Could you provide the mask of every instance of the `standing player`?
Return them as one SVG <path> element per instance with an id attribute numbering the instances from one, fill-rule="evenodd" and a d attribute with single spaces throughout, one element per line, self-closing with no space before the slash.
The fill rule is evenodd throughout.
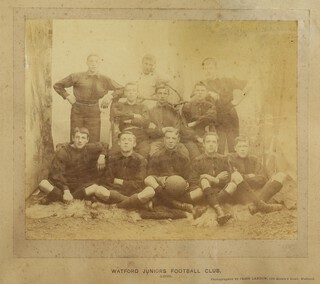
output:
<path id="1" fill-rule="evenodd" d="M 156 61 L 155 56 L 149 54 L 145 54 L 142 59 L 142 71 L 139 78 L 137 82 L 139 93 L 139 98 L 146 101 L 142 102 L 150 108 L 155 105 L 153 100 L 157 100 L 156 91 L 156 87 L 160 84 L 169 84 L 169 80 L 168 76 L 163 76 L 163 74 L 159 75 L 156 69 Z M 170 93 L 168 100 L 171 104 L 178 103 L 180 99 L 176 92 L 172 88 L 172 92 L 168 92 Z"/>
<path id="2" fill-rule="evenodd" d="M 91 142 L 100 142 L 100 131 L 101 125 L 100 114 L 99 99 L 105 96 L 110 91 L 115 91 L 113 95 L 118 95 L 122 93 L 123 87 L 105 75 L 99 73 L 99 68 L 101 61 L 100 56 L 92 54 L 87 57 L 87 62 L 88 70 L 85 72 L 73 73 L 61 80 L 55 83 L 53 87 L 57 93 L 69 102 L 72 106 L 71 110 L 70 137 L 72 142 L 72 132 L 75 127 L 86 127 L 90 132 L 90 138 Z M 101 107 L 107 107 L 109 103 L 109 99 L 106 96 L 101 103 Z M 66 88 L 73 87 L 73 94 L 69 94 L 65 89 Z"/>
<path id="3" fill-rule="evenodd" d="M 182 119 L 177 109 L 174 108 L 168 101 L 169 91 L 167 85 L 160 85 L 156 87 L 156 93 L 158 100 L 157 105 L 150 110 L 150 122 L 147 131 L 151 142 L 150 149 L 150 156 L 151 156 L 158 151 L 163 147 L 163 140 L 164 134 L 168 128 L 173 128 L 181 130 L 182 126 Z M 181 149 L 186 156 L 190 155 L 187 149 L 181 142 L 177 147 Z"/>
<path id="4" fill-rule="evenodd" d="M 137 102 L 138 92 L 137 85 L 134 83 L 127 83 L 124 89 L 124 94 L 126 98 L 126 102 L 119 102 L 113 105 L 111 112 L 111 121 L 117 125 L 120 132 L 129 131 L 133 133 L 136 138 L 136 142 L 135 151 L 142 155 L 144 158 L 148 158 L 150 148 L 148 136 L 146 133 L 146 129 L 149 124 L 149 112 L 148 108 L 144 105 Z M 113 150 L 117 149 L 120 145 L 113 145 Z M 114 132 L 113 135 L 117 135 Z"/>
<path id="5" fill-rule="evenodd" d="M 216 98 L 217 114 L 217 123 L 216 127 L 219 138 L 219 145 L 218 152 L 224 155 L 226 146 L 228 147 L 228 152 L 234 152 L 234 140 L 239 134 L 239 118 L 235 107 L 245 98 L 245 92 L 244 90 L 248 82 L 246 81 L 239 80 L 235 78 L 215 78 L 217 69 L 215 60 L 212 58 L 207 58 L 202 61 L 202 66 L 205 77 L 204 81 L 208 88 L 208 91 Z M 233 94 L 235 90 L 241 91 L 241 96 L 234 98 Z"/>
<path id="6" fill-rule="evenodd" d="M 73 143 L 64 145 L 59 149 L 54 158 L 50 167 L 48 180 L 42 180 L 39 185 L 40 190 L 41 190 L 47 194 L 45 202 L 59 201 L 70 202 L 75 198 L 78 199 L 86 199 L 95 196 L 102 201 L 108 200 L 109 198 L 115 202 L 119 202 L 125 198 L 116 192 L 110 191 L 103 187 L 98 185 L 99 181 L 103 176 L 99 173 L 105 168 L 105 163 L 106 149 L 102 143 L 89 143 L 89 131 L 85 128 L 75 128 L 72 138 Z"/>
<path id="7" fill-rule="evenodd" d="M 120 148 L 120 152 L 113 153 L 108 157 L 105 186 L 109 189 L 114 190 L 127 197 L 122 202 L 117 205 L 120 208 L 134 208 L 148 203 L 153 197 L 155 193 L 151 187 L 145 187 L 143 182 L 146 175 L 146 166 L 147 162 L 145 158 L 133 150 L 136 144 L 136 136 L 131 132 L 125 131 L 120 134 L 118 143 Z"/>
<path id="8" fill-rule="evenodd" d="M 208 94 L 206 85 L 202 82 L 199 82 L 194 85 L 193 95 L 190 102 L 185 104 L 182 110 L 183 115 L 186 120 L 188 128 L 188 136 L 183 142 L 189 152 L 191 160 L 200 155 L 203 150 L 203 137 L 206 132 L 215 131 L 215 126 L 217 119 L 217 113 L 215 104 L 215 100 Z"/>

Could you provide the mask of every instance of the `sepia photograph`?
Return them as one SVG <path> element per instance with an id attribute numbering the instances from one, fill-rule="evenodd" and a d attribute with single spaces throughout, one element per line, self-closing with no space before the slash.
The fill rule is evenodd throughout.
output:
<path id="1" fill-rule="evenodd" d="M 25 24 L 25 155 L 26 159 L 25 180 L 25 234 L 27 240 L 298 240 L 297 116 L 298 48 L 298 28 L 297 21 L 193 20 L 63 19 L 26 19 Z"/>

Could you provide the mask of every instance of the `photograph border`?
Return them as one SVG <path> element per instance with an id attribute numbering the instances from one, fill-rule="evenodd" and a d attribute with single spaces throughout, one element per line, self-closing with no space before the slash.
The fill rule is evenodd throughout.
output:
<path id="1" fill-rule="evenodd" d="M 305 186 L 308 182 L 308 79 L 309 19 L 309 10 L 209 10 L 175 9 L 82 9 L 14 8 L 14 15 L 14 142 L 14 173 L 18 176 L 25 176 L 25 142 L 27 138 L 25 134 L 24 63 L 24 27 L 25 19 L 48 19 L 128 19 L 128 12 L 130 12 L 130 19 L 175 20 L 257 20 L 298 21 L 298 60 L 297 105 L 298 175 L 298 240 L 214 240 L 144 241 L 113 241 L 103 240 L 99 241 L 83 240 L 25 240 L 25 179 L 14 179 L 14 256 L 19 257 L 59 257 L 88 258 L 98 257 L 117 258 L 150 258 L 154 257 L 161 258 L 210 258 L 214 257 L 225 258 L 235 257 L 262 258 L 276 257 L 280 258 L 303 257 L 308 256 L 308 193 Z"/>

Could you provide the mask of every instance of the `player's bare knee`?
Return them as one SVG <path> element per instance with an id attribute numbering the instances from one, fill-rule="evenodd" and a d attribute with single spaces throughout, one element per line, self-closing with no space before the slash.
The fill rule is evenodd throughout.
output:
<path id="1" fill-rule="evenodd" d="M 237 185 L 241 183 L 243 180 L 243 179 L 242 175 L 238 172 L 233 172 L 231 175 L 231 181 Z"/>
<path id="2" fill-rule="evenodd" d="M 272 179 L 281 183 L 282 184 L 283 184 L 287 177 L 287 175 L 285 173 L 281 172 L 277 173 L 273 176 L 273 177 Z"/>
<path id="3" fill-rule="evenodd" d="M 202 189 L 209 187 L 210 187 L 210 182 L 207 180 L 209 179 L 203 178 L 200 180 L 200 182 Z"/>
<path id="4" fill-rule="evenodd" d="M 54 187 L 48 180 L 45 179 L 43 180 L 39 183 L 39 186 L 38 186 L 40 190 L 46 193 L 47 193 L 51 192 Z"/>
<path id="5" fill-rule="evenodd" d="M 96 193 L 98 186 L 99 185 L 93 184 L 89 186 L 84 189 L 85 192 L 87 196 L 89 196 Z"/>
<path id="6" fill-rule="evenodd" d="M 146 185 L 151 186 L 152 182 L 153 184 L 155 180 L 153 176 L 147 176 L 144 180 L 144 182 Z"/>
<path id="7" fill-rule="evenodd" d="M 203 196 L 204 195 L 202 189 L 200 188 L 198 188 L 194 190 L 189 193 L 190 195 L 190 197 L 192 201 L 196 201 L 200 200 Z"/>
<path id="8" fill-rule="evenodd" d="M 237 184 L 233 182 L 229 182 L 225 188 L 224 189 L 227 193 L 231 195 L 234 194 L 234 193 L 237 189 Z"/>
<path id="9" fill-rule="evenodd" d="M 138 194 L 138 198 L 142 203 L 146 203 L 147 202 L 154 197 L 155 193 L 154 189 L 150 186 L 147 186 L 144 190 L 139 193 Z"/>

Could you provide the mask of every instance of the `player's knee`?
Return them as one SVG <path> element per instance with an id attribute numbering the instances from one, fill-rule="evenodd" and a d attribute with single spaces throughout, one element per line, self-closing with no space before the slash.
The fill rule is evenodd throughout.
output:
<path id="1" fill-rule="evenodd" d="M 150 186 L 149 186 L 145 188 L 142 192 L 138 193 L 138 198 L 142 203 L 146 203 L 147 202 L 154 197 L 155 193 L 154 189 Z"/>
<path id="2" fill-rule="evenodd" d="M 281 183 L 282 184 L 283 184 L 287 176 L 285 173 L 281 172 L 277 173 L 273 176 L 273 177 L 272 179 Z"/>
<path id="3" fill-rule="evenodd" d="M 202 189 L 200 188 L 198 188 L 194 190 L 189 193 L 190 195 L 190 197 L 192 201 L 196 201 L 200 200 L 203 196 L 204 195 Z"/>
<path id="4" fill-rule="evenodd" d="M 89 196 L 93 194 L 95 194 L 98 189 L 99 186 L 95 184 L 93 184 L 89 186 L 84 189 L 86 195 Z"/>
<path id="5" fill-rule="evenodd" d="M 38 186 L 40 190 L 46 193 L 50 192 L 55 187 L 47 180 L 46 179 L 42 180 L 39 184 L 39 186 Z"/>
<path id="6" fill-rule="evenodd" d="M 242 176 L 239 172 L 235 172 L 231 174 L 231 181 L 237 185 L 241 183 L 243 181 L 243 177 Z"/>
<path id="7" fill-rule="evenodd" d="M 224 189 L 227 193 L 231 195 L 236 191 L 237 187 L 237 185 L 233 182 L 229 182 L 225 188 Z"/>
<path id="8" fill-rule="evenodd" d="M 210 182 L 207 180 L 209 179 L 203 178 L 200 180 L 200 182 L 202 189 L 209 187 L 210 187 Z"/>
<path id="9" fill-rule="evenodd" d="M 144 183 L 148 186 L 150 186 L 155 182 L 156 182 L 155 178 L 152 176 L 148 176 L 144 179 Z"/>

